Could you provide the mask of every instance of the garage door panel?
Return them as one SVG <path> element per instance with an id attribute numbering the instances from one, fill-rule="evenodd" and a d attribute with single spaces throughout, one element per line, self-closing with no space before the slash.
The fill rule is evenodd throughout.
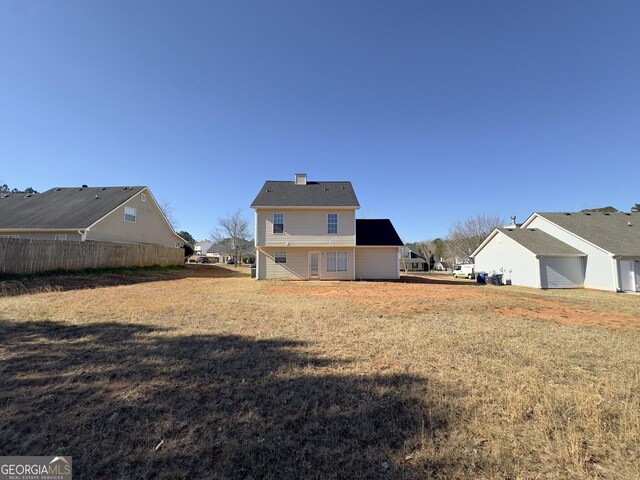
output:
<path id="1" fill-rule="evenodd" d="M 541 288 L 581 288 L 584 284 L 584 274 L 582 258 L 546 258 L 541 260 L 540 264 L 541 270 Z"/>

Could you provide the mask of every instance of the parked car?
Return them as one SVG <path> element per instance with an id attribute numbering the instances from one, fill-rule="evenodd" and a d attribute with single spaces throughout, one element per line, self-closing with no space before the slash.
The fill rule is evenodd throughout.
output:
<path id="1" fill-rule="evenodd" d="M 233 265 L 235 264 L 235 260 L 233 258 L 229 258 L 231 259 L 228 259 L 226 263 L 229 265 Z"/>
<path id="2" fill-rule="evenodd" d="M 459 265 L 455 265 L 453 269 L 453 278 L 465 278 L 474 279 L 474 264 L 461 264 Z"/>
<path id="3" fill-rule="evenodd" d="M 197 263 L 209 263 L 209 259 L 206 257 L 200 257 L 197 259 Z"/>

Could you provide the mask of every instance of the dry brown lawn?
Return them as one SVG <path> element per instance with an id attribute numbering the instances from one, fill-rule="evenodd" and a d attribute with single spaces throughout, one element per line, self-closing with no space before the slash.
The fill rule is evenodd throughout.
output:
<path id="1" fill-rule="evenodd" d="M 72 455 L 75 478 L 193 478 L 232 479 L 345 478 L 640 479 L 640 296 L 590 291 L 540 291 L 511 287 L 482 286 L 442 277 L 406 277 L 402 283 L 370 282 L 254 282 L 241 273 L 215 266 L 194 266 L 186 269 L 133 275 L 63 276 L 0 283 L 0 450 L 0 455 Z"/>

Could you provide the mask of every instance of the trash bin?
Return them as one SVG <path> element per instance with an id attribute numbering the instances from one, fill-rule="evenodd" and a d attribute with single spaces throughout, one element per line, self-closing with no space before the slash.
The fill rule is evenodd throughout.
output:
<path id="1" fill-rule="evenodd" d="M 493 278 L 494 284 L 495 286 L 499 286 L 502 285 L 502 279 L 503 275 L 501 274 L 494 274 Z"/>
<path id="2" fill-rule="evenodd" d="M 251 273 L 251 278 L 256 278 L 256 267 L 251 267 L 250 271 Z"/>
<path id="3" fill-rule="evenodd" d="M 479 284 L 486 284 L 486 280 L 487 274 L 486 272 L 478 272 L 476 275 L 476 282 Z"/>

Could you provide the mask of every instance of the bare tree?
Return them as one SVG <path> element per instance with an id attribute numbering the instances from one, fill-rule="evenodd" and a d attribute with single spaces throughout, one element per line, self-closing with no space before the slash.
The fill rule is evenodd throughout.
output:
<path id="1" fill-rule="evenodd" d="M 227 253 L 233 257 L 236 267 L 241 261 L 243 255 L 250 252 L 251 247 L 249 223 L 243 218 L 239 209 L 237 211 L 224 217 L 219 218 L 216 228 L 210 234 L 211 240 L 219 244 L 225 249 Z"/>
<path id="2" fill-rule="evenodd" d="M 175 215 L 174 208 L 167 199 L 162 199 L 157 203 L 160 209 L 175 232 L 179 225 L 179 224 Z"/>
<path id="3" fill-rule="evenodd" d="M 422 240 L 424 241 L 417 242 L 416 246 L 418 251 L 418 254 L 424 258 L 427 262 L 427 268 L 429 272 L 431 269 L 431 260 L 437 247 L 436 243 L 432 240 Z"/>
<path id="4" fill-rule="evenodd" d="M 447 245 L 452 261 L 468 261 L 470 255 L 495 228 L 500 228 L 504 223 L 504 219 L 496 215 L 480 214 L 465 220 L 458 220 L 449 226 L 449 235 L 447 239 Z"/>

